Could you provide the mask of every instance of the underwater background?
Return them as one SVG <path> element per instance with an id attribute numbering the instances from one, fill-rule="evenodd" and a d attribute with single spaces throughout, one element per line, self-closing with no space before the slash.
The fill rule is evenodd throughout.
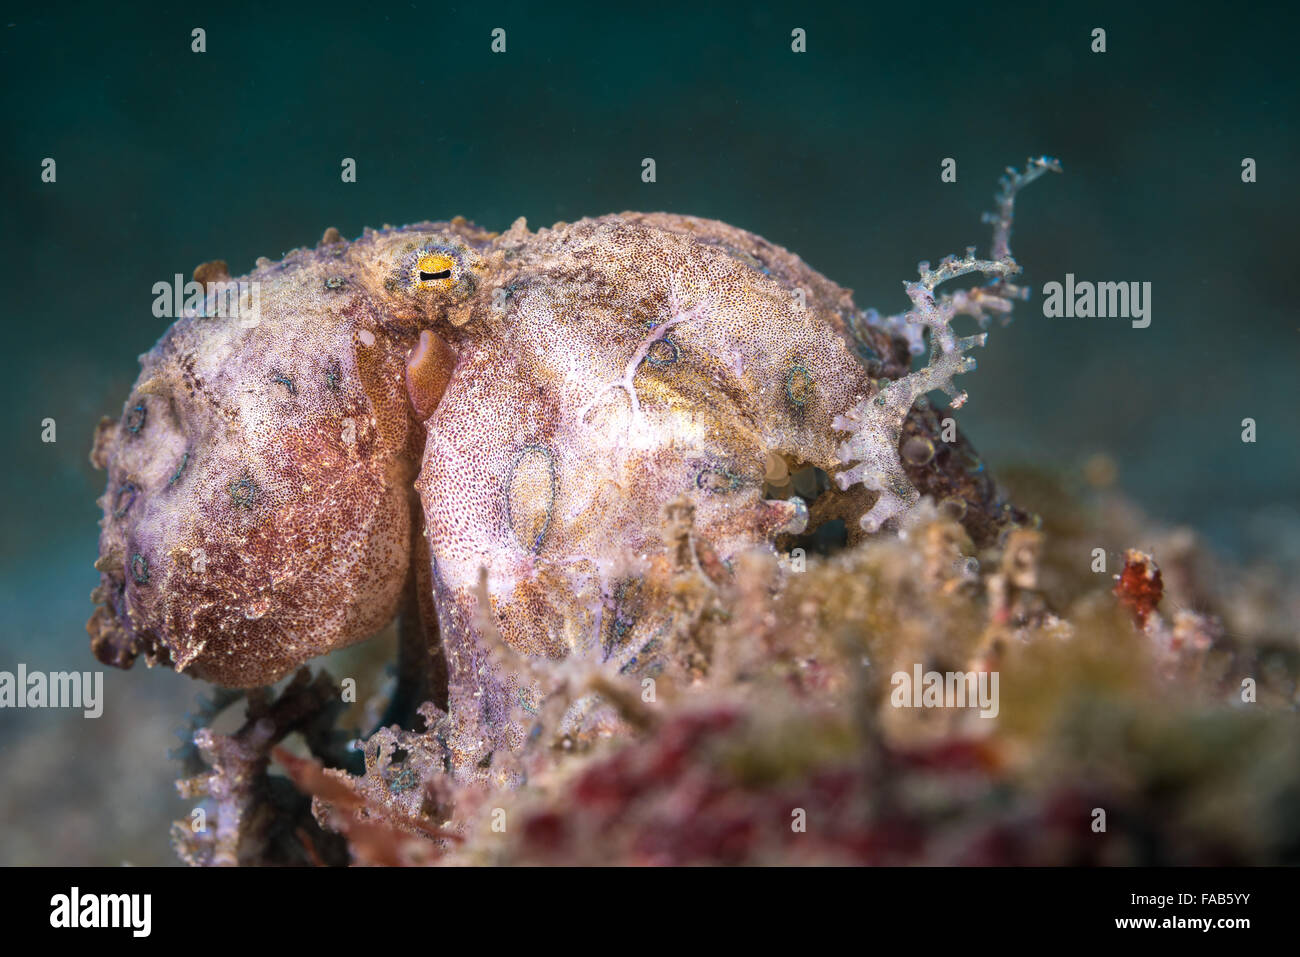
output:
<path id="1" fill-rule="evenodd" d="M 1220 4 L 960 7 L 955 5 L 688 5 L 318 4 L 295 6 L 229 4 L 200 10 L 67 4 L 59 10 L 6 10 L 0 23 L 6 141 L 2 163 L 3 447 L 8 454 L 0 491 L 0 668 L 97 669 L 86 638 L 103 478 L 87 460 L 99 416 L 118 415 L 145 353 L 169 323 L 152 315 L 153 285 L 218 257 L 240 276 L 259 258 L 314 244 L 329 225 L 354 238 L 366 227 L 464 216 L 497 231 L 524 215 L 533 227 L 621 210 L 661 210 L 721 219 L 787 247 L 881 313 L 901 311 L 917 263 L 974 245 L 985 254 L 990 230 L 980 222 L 1003 168 L 1046 152 L 1065 167 L 1020 199 L 1013 250 L 1035 295 L 1008 327 L 993 326 L 957 420 L 994 473 L 1020 463 L 1073 475 L 1099 452 L 1115 463 L 1118 486 L 1158 521 L 1191 526 L 1217 551 L 1241 562 L 1267 555 L 1291 574 L 1300 563 L 1297 268 L 1300 213 L 1296 10 Z M 164 821 L 185 815 L 165 753 L 199 684 L 142 668 L 105 674 L 106 714 L 94 722 L 70 712 L 0 711 L 0 863 L 174 863 Z M 1070 272 L 1080 280 L 1151 282 L 1152 325 L 1136 330 L 1124 319 L 1045 319 L 1037 291 Z M 1090 53 L 1092 28 L 1106 28 L 1107 52 Z M 807 30 L 807 53 L 791 52 L 792 28 Z M 1259 181 L 1242 183 L 1242 158 L 1255 158 Z M 192 28 L 206 29 L 207 52 L 191 53 Z M 507 30 L 507 52 L 490 52 L 493 28 Z M 943 158 L 957 159 L 957 182 L 940 181 Z M 342 158 L 356 159 L 357 182 L 340 181 Z M 41 182 L 43 158 L 57 160 L 57 182 Z M 1257 443 L 1239 439 L 1245 417 L 1257 421 Z M 656 182 L 641 181 L 644 157 L 656 160 Z M 56 420 L 57 441 L 41 441 L 44 419 Z"/>

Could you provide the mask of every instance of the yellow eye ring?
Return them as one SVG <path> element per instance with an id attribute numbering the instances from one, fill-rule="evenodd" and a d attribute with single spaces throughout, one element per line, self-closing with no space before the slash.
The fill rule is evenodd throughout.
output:
<path id="1" fill-rule="evenodd" d="M 417 288 L 430 288 L 439 289 L 448 287 L 453 283 L 455 263 L 452 257 L 442 253 L 426 252 L 419 256 L 415 265 L 413 279 Z"/>

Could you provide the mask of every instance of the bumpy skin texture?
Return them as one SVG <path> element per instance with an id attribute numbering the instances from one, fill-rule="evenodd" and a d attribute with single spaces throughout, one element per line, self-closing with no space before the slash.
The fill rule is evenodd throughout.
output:
<path id="1" fill-rule="evenodd" d="M 673 621 L 663 585 L 684 562 L 721 585 L 739 552 L 802 533 L 810 512 L 798 497 L 764 498 L 765 478 L 804 466 L 835 472 L 844 435 L 831 424 L 878 393 L 878 379 L 907 375 L 907 344 L 861 322 L 849 294 L 782 248 L 724 223 L 664 214 L 627 213 L 529 232 L 522 220 L 500 236 L 459 221 L 371 231 L 349 244 L 331 230 L 315 250 L 299 250 L 243 278 L 261 284 L 261 320 L 249 329 L 237 318 L 182 318 L 142 360 L 143 370 L 119 420 L 101 423 L 92 458 L 108 471 L 92 647 L 102 661 L 127 667 L 137 655 L 222 684 L 247 687 L 272 682 L 310 658 L 372 634 L 394 617 L 406 586 L 420 591 L 429 645 L 445 662 L 452 762 L 467 767 L 518 739 L 508 715 L 519 692 L 494 665 L 492 643 L 499 639 L 519 654 L 556 659 L 580 651 L 625 669 L 646 667 Z M 922 492 L 962 494 L 973 519 L 994 509 L 992 485 L 971 486 L 968 455 L 945 454 L 907 467 L 910 479 Z M 845 519 L 852 533 L 875 497 L 858 487 L 818 498 L 817 515 Z M 909 419 L 904 434 L 937 437 L 931 413 Z M 664 515 L 688 515 L 687 555 Z"/>
<path id="2" fill-rule="evenodd" d="M 419 480 L 449 656 L 453 714 L 481 708 L 484 728 L 506 729 L 498 697 L 473 678 L 484 671 L 483 648 L 472 626 L 480 568 L 485 568 L 496 625 L 508 646 L 526 654 L 555 658 L 592 651 L 624 668 L 671 631 L 672 603 L 648 591 L 648 581 L 664 581 L 677 557 L 666 535 L 665 510 L 680 499 L 694 509 L 695 562 L 720 579 L 733 555 L 806 525 L 807 509 L 802 500 L 764 500 L 763 487 L 770 455 L 831 469 L 837 464 L 831 418 L 871 393 L 867 372 L 836 330 L 851 307 L 847 294 L 780 249 L 722 224 L 674 216 L 625 214 L 528 234 L 521 222 L 494 244 L 493 274 L 507 299 L 484 297 L 469 326 L 484 337 L 463 354 L 450 386 L 432 418 Z"/>
<path id="3" fill-rule="evenodd" d="M 98 607 L 88 626 L 96 655 L 104 662 L 128 667 L 137 655 L 221 684 L 250 687 L 274 681 L 305 660 L 376 633 L 397 610 L 411 547 L 411 492 L 423 437 L 406 396 L 404 359 L 426 317 L 408 310 L 381 308 L 388 297 L 374 268 L 395 260 L 410 237 L 372 233 L 355 243 L 324 242 L 315 251 L 299 250 L 276 264 L 263 259 L 245 280 L 260 283 L 260 316 L 181 317 L 141 361 L 142 372 L 119 420 L 102 421 L 91 459 L 109 472 L 100 543 Z M 465 242 L 449 228 L 448 239 Z"/>

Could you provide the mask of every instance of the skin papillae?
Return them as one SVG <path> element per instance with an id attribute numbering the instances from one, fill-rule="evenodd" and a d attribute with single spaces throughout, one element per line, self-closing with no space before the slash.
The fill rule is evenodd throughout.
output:
<path id="1" fill-rule="evenodd" d="M 374 635 L 402 609 L 420 623 L 429 661 L 428 696 L 455 719 L 448 746 L 454 766 L 478 766 L 486 753 L 518 744 L 519 728 L 510 718 L 521 690 L 503 675 L 493 644 L 542 660 L 592 654 L 616 669 L 674 666 L 656 659 L 656 639 L 672 631 L 672 574 L 687 564 L 722 586 L 741 552 L 792 544 L 822 520 L 844 519 L 850 539 L 876 531 L 927 495 L 956 503 L 973 538 L 986 540 L 1020 515 L 1003 503 L 965 440 L 941 441 L 939 419 L 920 398 L 974 365 L 965 353 L 984 337 L 956 338 L 948 323 L 961 312 L 985 322 L 1018 296 L 1008 242 L 1015 191 L 1055 163 L 1044 158 L 1005 180 L 994 222 L 993 260 L 949 259 L 906 286 L 914 308 L 886 319 L 857 309 L 849 293 L 782 248 L 724 223 L 669 214 L 623 213 L 530 232 L 522 219 L 501 235 L 459 220 L 372 231 L 349 243 L 331 229 L 315 249 L 300 249 L 237 280 L 256 290 L 257 310 L 189 310 L 141 360 L 142 370 L 119 419 L 100 422 L 91 461 L 108 471 L 90 644 L 100 661 L 126 668 L 138 657 L 230 687 L 273 683 L 310 658 Z M 800 469 L 820 469 L 837 482 L 810 502 L 772 488 Z M 943 296 L 936 285 L 974 271 L 989 277 L 985 285 Z M 230 280 L 222 262 L 195 272 L 211 294 Z M 929 332 L 929 362 L 911 372 L 922 329 Z"/>

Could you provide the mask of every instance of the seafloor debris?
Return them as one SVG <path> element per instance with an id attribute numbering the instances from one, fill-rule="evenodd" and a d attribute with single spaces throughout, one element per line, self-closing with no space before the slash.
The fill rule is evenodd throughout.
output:
<path id="1" fill-rule="evenodd" d="M 626 863 L 631 864 L 770 863 L 1158 864 L 1296 862 L 1300 857 L 1300 741 L 1295 720 L 1297 662 L 1265 664 L 1262 649 L 1228 641 L 1216 615 L 1151 607 L 1140 625 L 1104 576 L 1089 572 L 1089 551 L 1040 531 L 1012 530 L 998 543 L 977 551 L 960 524 L 924 501 L 893 537 L 878 537 L 808 561 L 777 590 L 781 568 L 760 550 L 741 556 L 729 581 L 714 586 L 703 572 L 675 598 L 691 612 L 665 642 L 694 656 L 691 676 L 614 674 L 583 660 L 567 661 L 563 693 L 523 703 L 514 715 L 525 733 L 507 788 L 451 775 L 442 713 L 425 707 L 426 732 L 383 729 L 366 740 L 364 774 L 330 769 L 324 760 L 278 755 L 322 826 L 347 840 L 349 861 L 366 864 Z M 894 689 L 898 674 L 923 672 L 999 675 L 996 718 L 982 718 L 979 704 L 900 707 Z M 1197 586 L 1211 605 L 1237 594 L 1243 572 L 1219 568 L 1215 579 Z M 1087 519 L 1086 503 L 1063 515 L 1060 495 L 1044 526 Z M 300 835 L 312 861 L 333 864 L 314 831 Z M 1155 542 L 1165 536 L 1144 525 L 1110 530 Z M 593 695 L 610 714 L 591 722 Z M 1076 569 L 1067 583 L 1047 581 L 1068 568 Z M 1056 589 L 1049 610 L 1044 585 Z"/>
<path id="2" fill-rule="evenodd" d="M 1152 556 L 1137 549 L 1127 549 L 1123 571 L 1118 575 L 1114 592 L 1123 604 L 1131 609 L 1137 624 L 1142 627 L 1155 610 L 1163 596 L 1163 582 L 1161 573 Z"/>
<path id="3" fill-rule="evenodd" d="M 181 858 L 191 864 L 226 865 L 257 863 L 306 863 L 312 860 L 342 860 L 340 840 L 318 834 L 312 858 L 304 857 L 303 828 L 311 824 L 306 801 L 284 778 L 267 774 L 272 748 L 291 733 L 300 734 L 312 751 L 336 762 L 342 753 L 333 723 L 341 709 L 339 691 L 323 672 L 313 677 L 303 668 L 273 700 L 265 688 L 247 693 L 248 708 L 243 725 L 232 735 L 222 735 L 203 725 L 191 728 L 187 744 L 176 753 L 192 774 L 176 783 L 182 797 L 202 800 L 189 820 L 172 824 L 173 845 Z M 199 720 L 211 720 L 236 698 L 220 695 L 200 711 Z"/>

